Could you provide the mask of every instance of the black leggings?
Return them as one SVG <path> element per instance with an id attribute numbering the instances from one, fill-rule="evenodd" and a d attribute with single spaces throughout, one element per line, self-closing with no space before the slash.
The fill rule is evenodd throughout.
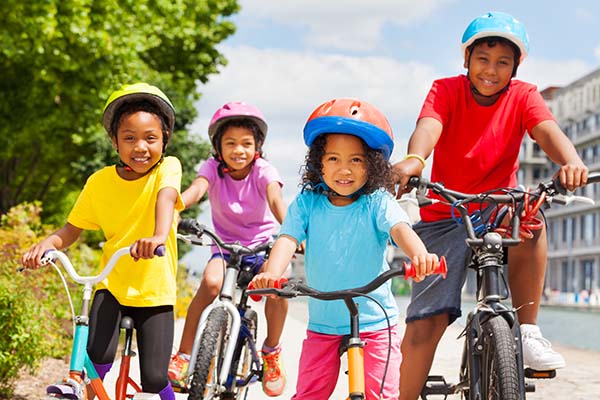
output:
<path id="1" fill-rule="evenodd" d="M 169 305 L 152 307 L 130 307 L 120 305 L 114 296 L 106 288 L 95 292 L 90 313 L 89 334 L 87 349 L 90 359 L 97 364 L 108 364 L 114 362 L 119 340 L 119 324 L 122 316 L 128 316 L 133 319 L 136 333 L 141 376 L 141 384 L 144 392 L 157 393 L 166 387 L 168 383 L 167 371 L 170 359 L 174 336 L 174 317 L 173 306 Z"/>

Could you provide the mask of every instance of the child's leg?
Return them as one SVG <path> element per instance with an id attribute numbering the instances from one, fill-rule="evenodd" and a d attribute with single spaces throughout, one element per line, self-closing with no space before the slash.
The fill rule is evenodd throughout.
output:
<path id="1" fill-rule="evenodd" d="M 364 353 L 364 366 L 365 374 L 366 400 L 376 400 L 380 399 L 379 393 L 387 359 L 388 349 L 390 347 L 390 357 L 385 379 L 383 394 L 381 399 L 398 399 L 399 392 L 400 370 L 400 366 L 402 358 L 400 348 L 400 343 L 401 339 L 398 330 L 398 326 L 396 325 L 391 327 L 391 332 L 385 329 L 373 332 L 360 333 L 361 340 L 365 342 Z M 391 333 L 391 341 L 389 334 Z"/>
<path id="2" fill-rule="evenodd" d="M 416 400 L 419 396 L 428 376 L 434 357 L 437 346 L 448 324 L 448 314 L 439 314 L 429 318 L 417 320 L 407 323 L 404 337 L 401 344 L 402 356 L 402 360 L 400 370 L 400 393 L 399 400 Z M 457 357 L 461 356 L 457 353 Z"/>
<path id="3" fill-rule="evenodd" d="M 307 330 L 307 337 L 303 342 L 296 388 L 296 394 L 291 398 L 294 400 L 316 400 L 329 399 L 335 388 L 338 377 L 340 365 L 340 358 L 338 352 L 342 337 L 337 335 L 326 335 Z"/>
<path id="4" fill-rule="evenodd" d="M 90 311 L 89 334 L 87 346 L 87 351 L 90 358 L 93 363 L 99 365 L 108 365 L 113 363 L 118 348 L 121 313 L 121 306 L 116 299 L 108 290 L 102 289 L 95 293 Z M 109 370 L 101 371 L 105 374 Z"/>
<path id="5" fill-rule="evenodd" d="M 136 331 L 136 336 L 139 352 L 141 383 L 144 392 L 153 393 L 161 393 L 161 400 L 173 398 L 175 396 L 169 397 L 173 392 L 170 386 L 167 374 L 174 334 L 174 315 L 172 306 L 160 306 L 154 307 L 135 308 L 131 307 L 127 310 L 132 310 Z"/>
<path id="6" fill-rule="evenodd" d="M 264 341 L 265 346 L 276 347 L 280 342 L 288 309 L 288 299 L 281 299 L 267 298 L 265 306 L 265 315 L 267 323 L 267 335 Z"/>
<path id="7" fill-rule="evenodd" d="M 187 354 L 191 354 L 194 339 L 199 321 L 202 313 L 207 306 L 212 303 L 218 294 L 222 285 L 224 274 L 225 263 L 222 258 L 218 257 L 210 260 L 207 264 L 203 273 L 203 277 L 200 286 L 190 304 L 187 313 L 181 340 L 179 348 L 179 352 Z"/>

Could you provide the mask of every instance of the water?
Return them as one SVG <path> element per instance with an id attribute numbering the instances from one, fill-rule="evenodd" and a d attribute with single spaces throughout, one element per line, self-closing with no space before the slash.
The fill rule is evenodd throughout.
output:
<path id="1" fill-rule="evenodd" d="M 598 337 L 600 329 L 600 312 L 557 307 L 541 307 L 538 317 L 538 323 L 545 337 L 553 343 L 589 350 L 600 351 L 600 341 Z M 456 322 L 464 327 L 466 315 L 474 306 L 474 302 L 463 302 L 462 308 L 463 316 Z M 409 297 L 396 297 L 402 316 L 409 302 Z"/>

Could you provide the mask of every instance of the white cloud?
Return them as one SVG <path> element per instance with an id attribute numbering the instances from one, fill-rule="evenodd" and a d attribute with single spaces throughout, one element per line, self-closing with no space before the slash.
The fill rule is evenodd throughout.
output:
<path id="1" fill-rule="evenodd" d="M 532 57 L 526 59 L 521 67 L 519 67 L 518 78 L 537 85 L 540 91 L 550 86 L 565 86 L 580 78 L 591 71 L 595 67 L 582 60 L 577 59 L 551 60 L 541 59 Z"/>
<path id="2" fill-rule="evenodd" d="M 323 55 L 282 50 L 260 49 L 245 46 L 227 47 L 221 49 L 229 61 L 228 65 L 205 86 L 198 88 L 203 94 L 198 106 L 200 118 L 194 126 L 197 131 L 206 133 L 209 119 L 217 108 L 228 101 L 241 100 L 257 105 L 265 114 L 269 127 L 265 150 L 269 159 L 280 171 L 286 187 L 286 195 L 296 193 L 299 180 L 298 170 L 304 159 L 306 149 L 302 139 L 302 130 L 307 117 L 320 103 L 336 97 L 356 97 L 374 104 L 388 117 L 395 133 L 396 148 L 392 159 L 396 159 L 405 152 L 407 138 L 411 133 L 422 102 L 434 78 L 438 76 L 433 67 L 416 63 L 404 63 L 381 57 L 357 57 L 341 55 Z"/>
<path id="3" fill-rule="evenodd" d="M 600 62 L 600 46 L 599 46 L 594 49 L 594 56 L 595 56 L 597 61 Z"/>
<path id="4" fill-rule="evenodd" d="M 245 18 L 260 18 L 273 21 L 279 24 L 305 27 L 309 32 L 302 37 L 305 44 L 317 47 L 326 47 L 357 51 L 371 50 L 377 47 L 382 37 L 382 30 L 386 24 L 405 26 L 418 23 L 443 5 L 456 0 L 378 0 L 362 1 L 332 0 L 290 0 L 283 1 L 243 0 L 241 3 Z"/>

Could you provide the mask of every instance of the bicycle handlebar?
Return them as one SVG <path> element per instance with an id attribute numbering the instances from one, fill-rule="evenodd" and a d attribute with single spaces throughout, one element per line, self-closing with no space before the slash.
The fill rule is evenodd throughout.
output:
<path id="1" fill-rule="evenodd" d="M 468 194 L 446 188 L 442 183 L 432 182 L 424 178 L 416 177 L 411 177 L 406 185 L 410 188 L 417 188 L 417 198 L 420 208 L 440 201 L 425 197 L 424 193 L 429 189 L 449 203 L 455 205 L 455 209 L 459 212 L 466 228 L 468 237 L 467 242 L 472 246 L 483 246 L 483 239 L 476 236 L 472 223 L 468 215 L 468 209 L 463 205 L 472 202 L 484 202 L 496 204 L 521 204 L 528 201 L 529 197 L 539 198 L 543 195 L 543 199 L 548 205 L 553 201 L 562 204 L 569 204 L 576 201 L 589 204 L 594 204 L 594 200 L 583 196 L 566 195 L 566 190 L 560 183 L 558 178 L 540 183 L 534 191 L 530 192 L 516 188 L 506 188 L 488 192 L 476 194 Z M 504 246 L 513 246 L 521 243 L 520 232 L 520 212 L 515 212 L 512 216 L 510 227 L 512 227 L 511 237 L 501 239 Z M 600 183 L 600 173 L 590 173 L 586 184 Z M 502 190 L 503 194 L 497 193 Z"/>
<path id="2" fill-rule="evenodd" d="M 178 235 L 178 238 L 194 245 L 202 246 L 206 244 L 200 240 L 205 234 L 219 247 L 228 251 L 231 253 L 242 255 L 251 255 L 263 252 L 268 252 L 271 248 L 273 244 L 272 242 L 267 242 L 252 248 L 245 246 L 238 242 L 232 243 L 224 243 L 216 233 L 194 219 L 182 219 L 178 225 L 178 231 L 180 231 L 197 237 L 197 239 Z"/>
<path id="3" fill-rule="evenodd" d="M 61 251 L 52 249 L 45 252 L 41 259 L 40 264 L 43 266 L 58 259 L 71 278 L 76 282 L 80 284 L 85 284 L 94 285 L 105 279 L 113 269 L 117 262 L 121 257 L 130 253 L 130 247 L 123 247 L 114 252 L 102 271 L 97 276 L 80 276 L 76 271 L 67 255 Z M 165 255 L 166 250 L 164 245 L 160 245 L 155 249 L 154 254 L 161 257 Z"/>
<path id="4" fill-rule="evenodd" d="M 368 294 L 379 287 L 388 280 L 395 276 L 399 276 L 403 275 L 405 280 L 416 276 L 416 271 L 412 265 L 404 262 L 403 267 L 391 269 L 379 275 L 373 280 L 365 285 L 360 287 L 335 291 L 324 292 L 310 287 L 297 280 L 287 280 L 287 278 L 281 278 L 277 281 L 274 288 L 254 289 L 252 283 L 249 284 L 247 292 L 252 300 L 259 301 L 262 296 L 272 294 L 285 298 L 291 298 L 299 296 L 306 296 L 321 300 L 336 300 L 356 297 L 362 294 Z M 440 274 L 445 280 L 447 272 L 447 267 L 445 257 L 441 256 L 438 267 L 434 270 L 434 274 Z"/>

